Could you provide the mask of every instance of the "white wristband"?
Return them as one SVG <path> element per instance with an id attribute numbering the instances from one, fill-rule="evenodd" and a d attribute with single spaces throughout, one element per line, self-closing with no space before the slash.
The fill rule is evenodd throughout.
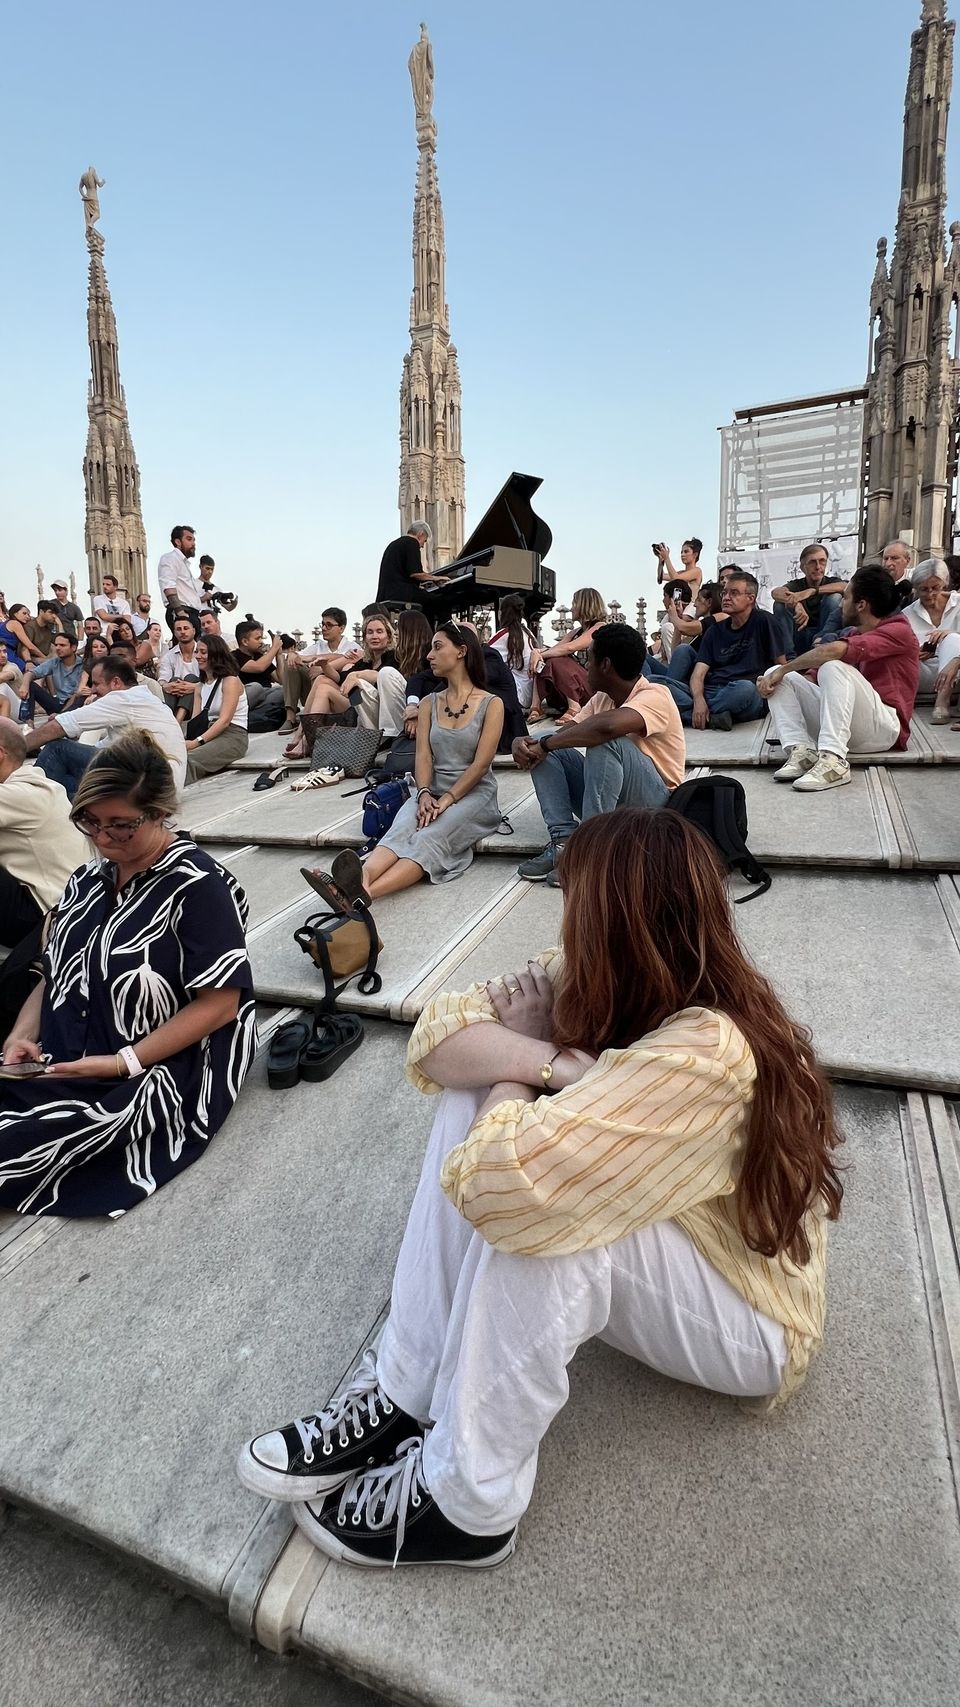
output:
<path id="1" fill-rule="evenodd" d="M 134 1078 L 143 1074 L 145 1069 L 132 1046 L 125 1046 L 117 1052 L 127 1068 L 127 1074 L 129 1078 Z"/>

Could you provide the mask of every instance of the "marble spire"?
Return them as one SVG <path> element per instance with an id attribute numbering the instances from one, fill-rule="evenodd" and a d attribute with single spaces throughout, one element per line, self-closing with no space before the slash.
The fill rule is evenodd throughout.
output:
<path id="1" fill-rule="evenodd" d="M 96 228 L 100 215 L 99 189 L 105 184 L 90 166 L 80 179 L 79 187 L 84 209 L 86 242 L 89 255 L 88 323 L 91 375 L 88 386 L 88 436 L 83 468 L 86 498 L 85 546 L 88 560 L 90 593 L 100 591 L 104 574 L 113 574 L 132 601 L 140 591 L 146 591 L 146 542 L 141 510 L 139 470 L 130 433 L 125 396 L 120 378 L 116 321 L 104 267 L 104 238 Z"/>
<path id="2" fill-rule="evenodd" d="M 864 441 L 864 520 L 861 540 L 865 558 L 873 558 L 896 536 L 912 544 L 921 559 L 951 551 L 960 381 L 956 327 L 960 266 L 960 223 L 950 226 L 951 247 L 948 255 L 945 232 L 947 123 L 952 85 L 954 22 L 946 19 L 943 0 L 924 0 L 920 25 L 913 33 L 905 102 L 901 189 L 893 252 L 888 269 L 886 239 L 880 239 L 870 298 L 870 353 Z"/>
<path id="3" fill-rule="evenodd" d="M 436 169 L 436 124 L 433 116 L 434 60 L 426 25 L 422 23 L 420 36 L 408 60 L 415 107 L 418 156 L 413 227 L 413 289 L 410 314 L 410 349 L 404 360 L 401 390 L 399 507 L 403 532 L 416 520 L 427 520 L 433 540 L 425 555 L 433 566 L 441 566 L 459 556 L 464 540 L 464 463 L 461 445 L 461 390 L 456 348 L 450 339 L 449 312 L 445 294 L 445 250 L 443 216 Z"/>

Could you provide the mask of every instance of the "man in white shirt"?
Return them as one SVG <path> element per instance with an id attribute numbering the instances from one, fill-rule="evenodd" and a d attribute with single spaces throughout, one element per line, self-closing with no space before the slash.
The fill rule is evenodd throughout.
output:
<path id="1" fill-rule="evenodd" d="M 148 592 L 137 595 L 135 607 L 130 619 L 136 636 L 139 640 L 146 632 L 151 620 L 151 596 Z"/>
<path id="2" fill-rule="evenodd" d="M 104 575 L 102 592 L 94 595 L 94 613 L 104 625 L 109 626 L 119 617 L 131 617 L 131 607 L 127 599 L 119 594 L 117 579 L 111 575 Z"/>
<path id="3" fill-rule="evenodd" d="M 166 611 L 166 620 L 172 631 L 175 612 L 180 609 L 188 611 L 196 634 L 200 633 L 200 613 L 206 601 L 206 595 L 199 579 L 193 573 L 189 565 L 196 553 L 196 538 L 194 529 L 186 524 L 176 524 L 171 531 L 171 550 L 161 557 L 158 567 L 158 580 Z"/>
<path id="4" fill-rule="evenodd" d="M 298 651 L 288 653 L 283 675 L 283 689 L 286 720 L 279 733 L 291 733 L 296 727 L 298 709 L 301 701 L 305 702 L 311 686 L 318 674 L 331 672 L 328 667 L 362 656 L 362 648 L 355 642 L 346 638 L 347 617 L 345 611 L 338 607 L 330 607 L 321 613 L 321 638 Z"/>
<path id="5" fill-rule="evenodd" d="M 37 765 L 52 780 L 61 784 L 72 801 L 80 779 L 97 749 L 77 739 L 88 732 L 102 731 L 100 746 L 133 728 L 150 732 L 171 764 L 178 793 L 182 791 L 186 777 L 187 755 L 183 733 L 172 712 L 143 685 L 138 683 L 135 668 L 126 659 L 112 654 L 94 664 L 91 674 L 91 688 L 96 697 L 91 703 L 72 712 L 63 712 L 26 736 L 27 752 L 38 752 Z"/>
<path id="6" fill-rule="evenodd" d="M 162 688 L 165 704 L 182 723 L 189 718 L 192 709 L 194 688 L 199 680 L 199 666 L 196 655 L 197 642 L 192 623 L 187 616 L 176 617 L 173 627 L 174 644 L 164 652 L 158 664 L 157 679 Z"/>

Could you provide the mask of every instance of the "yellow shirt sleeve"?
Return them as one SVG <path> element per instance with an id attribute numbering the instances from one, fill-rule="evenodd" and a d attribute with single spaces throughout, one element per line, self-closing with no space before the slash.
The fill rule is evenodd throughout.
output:
<path id="1" fill-rule="evenodd" d="M 741 1033 L 723 1016 L 699 1008 L 675 1017 L 636 1047 L 606 1051 L 578 1084 L 552 1097 L 542 1096 L 532 1103 L 507 1102 L 489 1111 L 444 1161 L 440 1183 L 453 1204 L 493 1247 L 518 1254 L 563 1254 L 608 1245 L 634 1231 L 735 1191 L 755 1077 L 752 1054 Z"/>
<path id="2" fill-rule="evenodd" d="M 415 1026 L 409 1042 L 405 1071 L 408 1081 L 423 1094 L 435 1094 L 442 1088 L 429 1077 L 421 1064 L 439 1044 L 459 1030 L 476 1023 L 499 1023 L 497 1014 L 489 998 L 485 983 L 476 983 L 461 993 L 443 993 L 433 998 L 425 1007 Z M 535 963 L 541 965 L 555 984 L 562 962 L 562 955 L 558 949 L 549 949 L 536 958 Z"/>

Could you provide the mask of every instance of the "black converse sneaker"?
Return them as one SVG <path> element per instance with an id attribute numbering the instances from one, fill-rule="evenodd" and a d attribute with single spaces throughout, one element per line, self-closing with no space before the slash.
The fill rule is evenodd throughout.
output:
<path id="1" fill-rule="evenodd" d="M 323 1412 L 297 1419 L 282 1428 L 257 1437 L 242 1447 L 237 1462 L 238 1479 L 251 1491 L 276 1500 L 299 1501 L 339 1488 L 358 1471 L 390 1460 L 399 1443 L 420 1432 L 420 1425 L 392 1403 L 379 1384 L 375 1353 L 368 1348 L 348 1384 Z"/>
<path id="2" fill-rule="evenodd" d="M 509 1558 L 515 1549 L 517 1528 L 494 1536 L 474 1536 L 460 1529 L 442 1515 L 424 1483 L 421 1466 L 422 1436 L 403 1441 L 397 1448 L 395 1462 L 357 1473 L 338 1493 L 333 1493 L 320 1503 L 297 1503 L 292 1508 L 296 1523 L 318 1549 L 339 1561 L 362 1567 L 395 1567 L 399 1565 L 444 1565 L 475 1569 L 494 1567 Z"/>

